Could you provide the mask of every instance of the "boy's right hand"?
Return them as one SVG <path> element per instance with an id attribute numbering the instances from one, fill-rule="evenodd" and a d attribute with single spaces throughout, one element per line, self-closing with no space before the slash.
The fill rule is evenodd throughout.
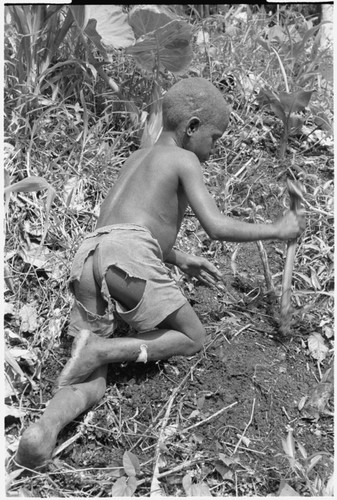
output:
<path id="1" fill-rule="evenodd" d="M 305 229 L 306 224 L 305 219 L 305 211 L 301 209 L 296 212 L 292 211 L 287 211 L 279 220 L 275 222 L 278 238 L 282 240 L 291 240 L 295 239 L 300 236 Z"/>

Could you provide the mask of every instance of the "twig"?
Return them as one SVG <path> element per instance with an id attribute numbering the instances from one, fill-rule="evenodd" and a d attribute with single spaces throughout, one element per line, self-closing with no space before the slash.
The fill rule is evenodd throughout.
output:
<path id="1" fill-rule="evenodd" d="M 266 453 L 258 450 L 254 450 L 245 446 L 238 446 L 238 448 L 243 449 L 250 452 L 263 455 L 266 455 Z M 227 446 L 234 446 L 234 444 L 227 442 L 221 442 Z"/>
<path id="2" fill-rule="evenodd" d="M 245 428 L 242 434 L 239 439 L 239 440 L 234 449 L 233 454 L 235 454 L 236 453 L 238 448 L 242 441 L 245 434 L 253 419 L 255 404 L 255 399 L 254 397 L 252 408 L 250 419 Z"/>
<path id="3" fill-rule="evenodd" d="M 267 254 L 265 249 L 262 243 L 262 241 L 258 240 L 256 242 L 262 262 L 263 266 L 265 279 L 267 288 L 267 294 L 275 294 L 275 292 L 273 284 L 272 275 L 269 266 Z"/>
<path id="4" fill-rule="evenodd" d="M 164 417 L 161 426 L 160 432 L 155 451 L 155 462 L 153 475 L 151 483 L 150 493 L 150 497 L 159 496 L 163 496 L 161 488 L 158 480 L 159 470 L 159 464 L 160 452 L 165 439 L 164 434 L 165 429 L 167 425 L 173 402 L 176 396 L 180 390 L 183 382 L 185 382 L 186 376 L 180 384 L 176 387 L 171 395 Z"/>
<path id="5" fill-rule="evenodd" d="M 221 409 L 212 415 L 201 421 L 186 428 L 181 431 L 181 434 L 185 433 L 190 430 L 200 426 L 221 414 L 221 413 L 237 404 L 237 402 L 235 402 L 230 405 Z"/>
<path id="6" fill-rule="evenodd" d="M 52 455 L 52 458 L 54 458 L 61 453 L 61 452 L 72 444 L 83 435 L 83 431 L 86 425 L 90 424 L 89 423 L 92 419 L 94 415 L 94 411 L 90 411 L 86 416 L 82 424 L 80 424 L 80 430 L 73 436 L 59 446 L 55 449 Z"/>
<path id="7" fill-rule="evenodd" d="M 233 337 L 234 338 L 244 331 L 245 330 L 252 326 L 252 324 L 248 324 L 246 325 L 236 332 Z"/>

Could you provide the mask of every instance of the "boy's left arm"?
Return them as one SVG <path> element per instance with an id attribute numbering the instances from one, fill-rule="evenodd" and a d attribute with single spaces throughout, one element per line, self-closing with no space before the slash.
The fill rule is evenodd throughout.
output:
<path id="1" fill-rule="evenodd" d="M 172 249 L 170 253 L 165 260 L 166 263 L 172 264 L 178 267 L 182 271 L 189 276 L 197 278 L 200 282 L 206 285 L 213 285 L 223 277 L 219 271 L 216 266 L 203 257 L 196 256 L 187 254 L 176 249 Z"/>

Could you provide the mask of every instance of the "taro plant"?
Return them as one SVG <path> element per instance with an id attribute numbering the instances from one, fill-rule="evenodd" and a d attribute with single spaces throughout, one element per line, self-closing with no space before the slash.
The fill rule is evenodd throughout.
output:
<path id="1" fill-rule="evenodd" d="M 285 22 L 283 26 L 277 24 L 265 30 L 266 38 L 256 37 L 256 41 L 271 55 L 275 54 L 282 76 L 285 90 L 261 88 L 257 99 L 260 105 L 267 105 L 283 123 L 283 131 L 279 153 L 280 158 L 284 157 L 289 137 L 300 132 L 304 121 L 303 112 L 308 106 L 314 90 L 305 90 L 304 86 L 309 83 L 313 85 L 318 74 L 322 74 L 326 79 L 330 79 L 328 70 L 329 64 L 329 56 L 328 49 L 319 50 L 314 40 L 311 45 L 311 50 L 308 49 L 308 42 L 317 32 L 323 23 L 313 26 L 311 22 L 303 20 L 300 29 L 296 23 L 292 24 Z M 330 121 L 325 111 L 316 105 L 311 109 L 315 123 L 326 131 L 331 132 L 331 126 Z M 269 62 L 271 65 L 272 58 Z"/>
<path id="2" fill-rule="evenodd" d="M 304 119 L 300 113 L 308 106 L 313 91 L 300 90 L 295 92 L 289 92 L 281 91 L 277 93 L 273 91 L 263 88 L 260 91 L 257 97 L 258 102 L 262 105 L 268 105 L 276 115 L 277 117 L 281 119 L 284 127 L 280 145 L 279 155 L 281 159 L 284 157 L 290 135 L 297 133 L 301 128 L 304 122 Z"/>
<path id="3" fill-rule="evenodd" d="M 74 64 L 84 78 L 91 74 L 93 78 L 98 74 L 124 104 L 134 125 L 139 124 L 141 112 L 130 98 L 126 98 L 122 85 L 109 76 L 105 67 L 114 63 L 116 51 L 126 49 L 125 54 L 133 57 L 139 67 L 153 78 L 153 93 L 150 100 L 153 104 L 157 101 L 161 78 L 166 70 L 172 73 L 178 73 L 186 70 L 192 58 L 190 25 L 164 6 L 148 5 L 134 7 L 127 15 L 121 6 L 112 5 L 43 6 L 18 5 L 7 6 L 6 15 L 6 36 L 5 55 L 7 74 L 12 99 L 19 100 L 17 108 L 21 106 L 21 111 L 26 113 L 40 105 L 46 93 L 55 100 L 58 96 L 63 77 L 70 72 L 74 76 Z M 158 103 L 151 112 L 157 117 L 155 121 L 160 122 L 160 107 Z"/>

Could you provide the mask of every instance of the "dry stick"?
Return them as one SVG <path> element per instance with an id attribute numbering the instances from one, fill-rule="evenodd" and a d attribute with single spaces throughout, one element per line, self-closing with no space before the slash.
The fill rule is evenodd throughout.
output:
<path id="1" fill-rule="evenodd" d="M 155 451 L 155 463 L 153 475 L 151 483 L 150 496 L 163 496 L 158 480 L 159 470 L 159 465 L 160 451 L 162 446 L 164 442 L 164 431 L 167 425 L 174 399 L 189 376 L 190 371 L 184 378 L 180 384 L 175 388 L 171 395 L 161 426 L 160 432 Z"/>
<path id="2" fill-rule="evenodd" d="M 184 429 L 180 432 L 181 434 L 185 433 L 190 430 L 200 426 L 207 422 L 216 417 L 226 410 L 236 405 L 238 403 L 236 402 L 235 402 L 230 405 L 221 409 L 215 413 L 203 420 Z"/>
<path id="3" fill-rule="evenodd" d="M 138 441 L 130 448 L 130 452 L 131 451 L 136 448 L 141 441 L 143 441 L 146 436 L 154 427 L 156 422 L 163 411 L 165 407 L 165 406 L 170 403 L 165 403 L 165 404 L 161 410 L 159 411 L 157 415 L 154 419 L 152 423 L 145 432 L 142 437 L 138 439 Z M 201 359 L 198 359 L 196 363 L 191 367 L 189 371 L 176 389 L 181 388 L 182 386 L 189 377 L 192 370 L 194 370 L 196 366 L 200 363 Z"/>
<path id="4" fill-rule="evenodd" d="M 240 446 L 241 442 L 242 441 L 245 434 L 253 419 L 255 404 L 255 397 L 253 401 L 251 416 L 250 419 L 245 428 L 242 435 L 241 435 L 239 440 L 234 449 L 233 454 L 234 455 L 237 451 L 238 447 Z"/>
<path id="5" fill-rule="evenodd" d="M 295 239 L 288 242 L 285 266 L 282 281 L 282 287 L 281 308 L 280 317 L 281 321 L 280 326 L 280 332 L 285 335 L 289 333 L 291 320 L 291 293 L 292 275 L 296 250 L 297 244 L 297 240 Z M 300 207 L 300 202 L 303 197 L 301 185 L 287 179 L 288 189 L 290 197 L 290 210 L 297 212 Z"/>

